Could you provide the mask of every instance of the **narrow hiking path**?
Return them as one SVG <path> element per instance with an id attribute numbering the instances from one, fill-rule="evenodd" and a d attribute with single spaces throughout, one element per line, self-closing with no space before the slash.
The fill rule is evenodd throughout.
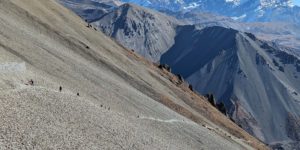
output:
<path id="1" fill-rule="evenodd" d="M 17 84 L 16 87 L 12 88 L 9 88 L 1 90 L 1 93 L 6 93 L 15 91 L 19 91 L 27 89 L 35 90 L 40 89 L 46 90 L 57 93 L 62 93 L 72 95 L 77 94 L 67 89 L 63 89 L 65 90 L 62 92 L 59 91 L 59 87 L 57 87 L 57 90 L 52 88 L 42 87 L 44 86 L 32 85 L 26 85 L 25 83 L 23 84 L 19 83 L 21 84 Z"/>
<path id="2" fill-rule="evenodd" d="M 150 120 L 157 121 L 157 122 L 172 123 L 184 123 L 192 125 L 197 125 L 197 124 L 191 121 L 187 120 L 172 119 L 166 119 L 166 120 L 150 117 L 148 117 L 140 116 L 139 119 Z"/>
<path id="3" fill-rule="evenodd" d="M 244 143 L 245 141 L 239 138 L 237 138 L 233 136 L 227 132 L 218 128 L 214 128 L 205 124 L 203 124 L 202 127 L 208 130 L 212 133 L 216 134 L 220 136 L 225 137 L 228 139 L 226 140 L 232 141 L 237 143 L 246 149 L 250 149 L 252 148 L 248 145 L 247 145 Z M 139 115 L 138 119 L 154 121 L 159 122 L 171 124 L 180 123 L 191 125 L 199 126 L 201 127 L 200 125 L 192 121 L 183 119 L 184 120 L 176 119 L 162 119 L 150 117 L 140 116 Z"/>

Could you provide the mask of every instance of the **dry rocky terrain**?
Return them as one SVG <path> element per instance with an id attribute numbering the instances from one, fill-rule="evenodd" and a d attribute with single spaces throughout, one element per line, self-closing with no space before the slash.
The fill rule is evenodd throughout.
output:
<path id="1" fill-rule="evenodd" d="M 176 85 L 176 78 L 165 70 L 161 70 L 151 63 L 121 46 L 105 35 L 91 28 L 77 16 L 53 0 L 0 0 L 0 149 L 230 149 L 267 149 L 267 147 L 238 127 L 214 108 L 202 97 L 189 90 L 184 84 Z M 62 92 L 58 90 L 62 85 Z M 29 81 L 33 80 L 33 86 Z"/>

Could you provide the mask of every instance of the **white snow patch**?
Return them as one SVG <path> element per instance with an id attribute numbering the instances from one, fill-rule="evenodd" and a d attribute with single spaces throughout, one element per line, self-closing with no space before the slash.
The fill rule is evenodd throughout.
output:
<path id="1" fill-rule="evenodd" d="M 198 4 L 194 2 L 195 3 L 192 3 L 185 7 L 182 8 L 184 9 L 192 9 L 197 7 L 201 5 L 199 4 Z"/>
<path id="2" fill-rule="evenodd" d="M 240 20 L 246 17 L 248 15 L 244 14 L 238 17 L 230 17 L 234 20 Z"/>

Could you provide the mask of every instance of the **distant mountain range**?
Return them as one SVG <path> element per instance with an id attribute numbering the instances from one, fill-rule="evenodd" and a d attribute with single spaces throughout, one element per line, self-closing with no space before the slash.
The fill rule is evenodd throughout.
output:
<path id="1" fill-rule="evenodd" d="M 248 132 L 276 148 L 281 147 L 289 149 L 300 148 L 300 123 L 300 63 L 298 47 L 299 41 L 298 37 L 299 29 L 297 24 L 282 22 L 249 22 L 245 23 L 239 22 L 229 17 L 208 13 L 202 13 L 189 11 L 197 8 L 190 8 L 180 7 L 183 11 L 172 12 L 177 6 L 175 2 L 171 3 L 167 1 L 154 1 L 150 3 L 141 3 L 144 1 L 134 1 L 144 6 L 153 7 L 156 3 L 171 9 L 159 10 L 163 13 L 148 9 L 132 4 L 126 4 L 119 6 L 113 6 L 105 13 L 94 17 L 82 7 L 74 10 L 83 10 L 78 15 L 93 18 L 89 22 L 94 26 L 100 29 L 107 35 L 114 38 L 120 43 L 152 61 L 170 65 L 174 74 L 180 74 L 201 94 L 213 93 L 216 97 L 218 102 L 224 102 L 231 118 Z M 253 5 L 259 4 L 264 9 L 299 9 L 291 6 L 291 1 L 253 1 Z M 225 4 L 225 8 L 246 6 L 251 1 L 217 1 Z M 185 6 L 188 1 L 176 1 L 183 2 L 181 6 Z M 291 47 L 289 42 L 296 45 Z M 200 1 L 205 2 L 209 5 L 209 1 Z"/>
<path id="2" fill-rule="evenodd" d="M 247 22 L 255 22 L 259 21 L 261 22 L 278 21 L 282 21 L 296 23 L 300 23 L 300 7 L 296 6 L 293 6 L 292 0 L 178 0 L 174 1 L 164 0 L 149 0 L 145 1 L 139 0 L 123 0 L 123 2 L 128 2 L 135 3 L 140 5 L 158 10 L 167 10 L 175 12 L 181 11 L 186 12 L 208 12 L 230 17 L 236 20 Z"/>
<path id="3" fill-rule="evenodd" d="M 255 34 L 259 38 L 271 42 L 276 45 L 285 47 L 286 51 L 288 47 L 290 49 L 288 50 L 298 56 L 300 56 L 300 24 L 291 23 L 287 22 L 240 22 L 232 19 L 232 18 L 224 16 L 209 13 L 189 12 L 174 12 L 164 10 L 166 11 L 160 11 L 171 16 L 175 17 L 179 20 L 187 24 L 193 24 L 199 27 L 203 28 L 211 26 L 220 26 L 228 28 L 233 28 L 240 31 L 249 32 Z"/>

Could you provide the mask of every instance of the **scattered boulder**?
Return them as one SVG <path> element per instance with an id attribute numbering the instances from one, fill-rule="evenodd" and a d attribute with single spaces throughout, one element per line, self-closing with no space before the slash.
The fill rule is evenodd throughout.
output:
<path id="1" fill-rule="evenodd" d="M 278 143 L 275 144 L 270 146 L 272 148 L 270 149 L 279 150 L 284 150 L 284 148 L 282 144 Z"/>
<path id="2" fill-rule="evenodd" d="M 282 72 L 285 72 L 283 67 L 281 66 L 279 66 L 279 70 Z"/>
<path id="3" fill-rule="evenodd" d="M 193 88 L 193 86 L 191 85 L 189 85 L 189 89 L 192 91 L 194 91 Z"/>
<path id="4" fill-rule="evenodd" d="M 227 111 L 224 103 L 222 102 L 220 102 L 220 103 L 216 105 L 216 107 L 219 111 L 225 115 L 227 115 Z"/>
<path id="5" fill-rule="evenodd" d="M 288 113 L 288 115 L 286 121 L 286 125 L 285 125 L 287 133 L 288 133 L 288 137 L 291 139 L 295 140 L 296 141 L 300 141 L 300 117 L 297 116 L 291 113 Z"/>
<path id="6" fill-rule="evenodd" d="M 255 41 L 256 39 L 255 35 L 251 33 L 247 32 L 244 33 L 250 38 Z"/>
<path id="7" fill-rule="evenodd" d="M 169 65 L 165 64 L 160 64 L 158 67 L 161 69 L 165 69 L 169 72 L 171 72 L 171 69 Z"/>
<path id="8" fill-rule="evenodd" d="M 207 94 L 206 97 L 209 102 L 212 106 L 216 107 L 215 99 L 214 98 L 213 94 Z"/>
<path id="9" fill-rule="evenodd" d="M 34 81 L 32 79 L 28 81 L 28 85 L 34 86 L 32 85 L 34 85 Z"/>
<path id="10" fill-rule="evenodd" d="M 92 28 L 92 25 L 88 23 L 87 27 L 90 28 Z"/>
<path id="11" fill-rule="evenodd" d="M 179 74 L 176 74 L 177 77 L 179 81 L 179 83 L 183 83 L 184 82 L 184 78 Z"/>
<path id="12" fill-rule="evenodd" d="M 210 104 L 216 108 L 222 113 L 225 115 L 227 115 L 227 110 L 224 103 L 222 102 L 221 102 L 217 104 L 213 94 L 206 94 L 206 96 L 205 96 Z M 230 119 L 234 122 L 234 121 L 231 117 Z"/>
<path id="13" fill-rule="evenodd" d="M 233 122 L 236 123 L 236 121 L 231 117 L 228 118 Z"/>

